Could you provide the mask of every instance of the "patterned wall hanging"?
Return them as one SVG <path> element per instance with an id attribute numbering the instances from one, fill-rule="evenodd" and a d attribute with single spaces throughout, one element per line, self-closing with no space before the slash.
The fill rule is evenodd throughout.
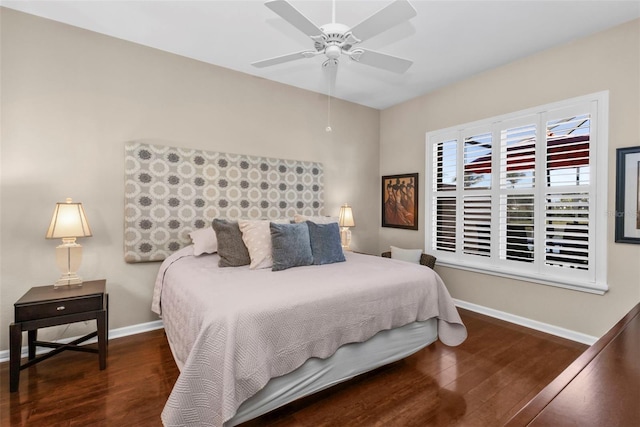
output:
<path id="1" fill-rule="evenodd" d="M 297 213 L 310 216 L 323 214 L 323 169 L 321 163 L 287 160 L 171 147 L 134 142 L 125 144 L 125 228 L 124 233 L 125 261 L 130 263 L 162 260 L 175 251 L 191 243 L 189 233 L 195 229 L 210 227 L 213 218 L 240 219 L 267 219 L 292 218 Z"/>

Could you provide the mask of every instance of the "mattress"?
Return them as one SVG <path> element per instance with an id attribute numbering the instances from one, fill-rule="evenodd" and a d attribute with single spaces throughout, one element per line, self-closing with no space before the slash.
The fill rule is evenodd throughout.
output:
<path id="1" fill-rule="evenodd" d="M 366 342 L 381 332 L 432 319 L 437 327 L 439 340 L 449 345 L 457 345 L 466 338 L 466 330 L 441 279 L 432 269 L 400 261 L 347 252 L 347 261 L 330 265 L 298 267 L 283 271 L 251 270 L 247 267 L 219 268 L 217 255 L 193 256 L 192 248 L 184 248 L 163 262 L 156 281 L 152 309 L 162 317 L 170 346 L 181 372 L 163 412 L 162 419 L 165 425 L 221 426 L 229 422 L 233 423 L 240 406 L 266 386 L 272 379 L 286 376 L 308 362 L 313 367 L 313 359 L 328 359 L 348 344 Z M 319 386 L 323 387 L 352 375 L 347 371 Z M 382 356 L 379 361 L 372 361 L 369 368 L 378 366 L 385 361 Z M 246 412 L 252 417 L 263 410 Z M 425 337 L 425 346 L 435 337 Z M 394 356 L 395 360 L 403 356 L 401 352 Z"/>

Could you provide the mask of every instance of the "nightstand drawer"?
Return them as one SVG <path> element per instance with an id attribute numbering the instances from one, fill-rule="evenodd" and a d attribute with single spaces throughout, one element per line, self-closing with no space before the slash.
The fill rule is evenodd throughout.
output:
<path id="1" fill-rule="evenodd" d="M 20 305 L 15 305 L 15 322 L 21 322 L 66 315 L 100 310 L 103 308 L 103 294 L 97 294 L 76 298 L 62 299 L 55 301 L 49 301 L 45 302 Z"/>

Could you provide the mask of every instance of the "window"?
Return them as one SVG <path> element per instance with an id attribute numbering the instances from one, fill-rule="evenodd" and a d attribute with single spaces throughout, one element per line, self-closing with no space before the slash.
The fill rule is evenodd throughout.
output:
<path id="1" fill-rule="evenodd" d="M 608 93 L 603 92 L 451 128 L 428 133 L 426 140 L 426 246 L 444 265 L 603 294 L 607 290 L 606 279 L 607 211 L 603 208 L 607 201 L 607 131 Z"/>

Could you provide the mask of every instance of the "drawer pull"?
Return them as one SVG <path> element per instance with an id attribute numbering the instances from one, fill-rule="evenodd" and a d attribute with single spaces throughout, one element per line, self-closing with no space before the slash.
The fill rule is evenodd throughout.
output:
<path id="1" fill-rule="evenodd" d="M 66 307 L 64 306 L 59 306 L 55 309 L 58 311 L 66 310 L 65 309 Z"/>

